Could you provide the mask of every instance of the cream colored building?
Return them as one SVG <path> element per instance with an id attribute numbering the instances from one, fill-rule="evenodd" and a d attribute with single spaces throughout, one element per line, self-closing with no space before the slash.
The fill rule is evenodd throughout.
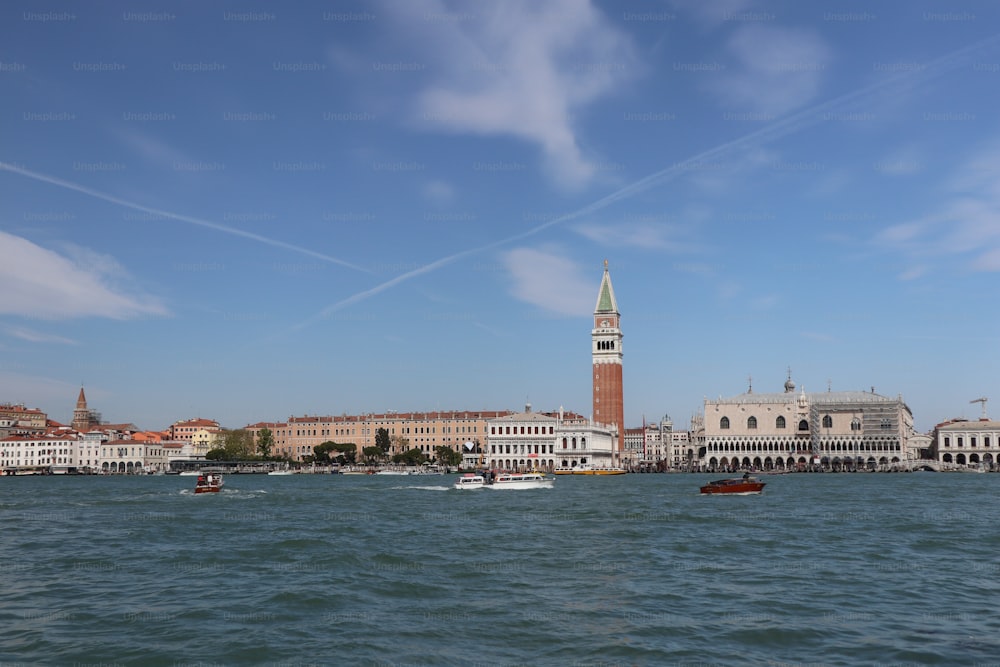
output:
<path id="1" fill-rule="evenodd" d="M 581 419 L 562 421 L 556 429 L 556 469 L 567 470 L 580 467 L 603 468 L 621 468 L 622 462 L 618 447 L 619 441 L 617 426 L 600 424 Z"/>
<path id="2" fill-rule="evenodd" d="M 105 474 L 143 474 L 151 472 L 164 472 L 169 468 L 168 451 L 161 442 L 151 442 L 131 440 L 113 440 L 102 443 L 100 458 L 100 473 Z"/>
<path id="3" fill-rule="evenodd" d="M 589 421 L 576 414 L 533 412 L 528 404 L 524 412 L 505 415 L 489 421 L 485 455 L 487 467 L 513 471 L 536 470 L 548 471 L 581 467 L 610 468 L 619 466 L 617 455 L 618 434 L 615 429 Z"/>
<path id="4" fill-rule="evenodd" d="M 77 466 L 77 440 L 74 434 L 50 436 L 12 436 L 0 440 L 0 466 L 6 474 L 15 474 L 19 472 L 67 472 Z"/>
<path id="5" fill-rule="evenodd" d="M 988 470 L 995 469 L 1000 459 L 1000 421 L 983 419 L 978 421 L 954 420 L 937 425 L 934 430 L 932 447 L 934 458 L 940 465 L 942 469 L 982 468 Z"/>
<path id="6" fill-rule="evenodd" d="M 758 469 L 886 469 L 906 467 L 906 440 L 913 431 L 912 413 L 901 397 L 889 398 L 872 392 L 848 391 L 813 393 L 795 392 L 795 385 L 789 377 L 783 393 L 756 393 L 752 391 L 730 398 L 704 401 L 704 444 L 698 451 L 701 464 L 709 470 Z"/>
<path id="7" fill-rule="evenodd" d="M 216 431 L 221 430 L 219 423 L 213 420 L 200 417 L 176 422 L 169 427 L 168 431 L 170 440 L 190 441 L 195 433 L 203 430 Z"/>
<path id="8" fill-rule="evenodd" d="M 525 412 L 506 415 L 490 420 L 488 424 L 487 444 L 485 453 L 487 466 L 492 469 L 515 470 L 553 470 L 556 466 L 556 430 L 561 421 L 556 417 L 531 411 L 530 406 L 526 406 Z M 574 440 L 573 454 L 576 455 L 577 442 Z"/>
<path id="9" fill-rule="evenodd" d="M 10 427 L 19 427 L 24 429 L 41 430 L 45 428 L 47 423 L 47 414 L 38 409 L 34 408 L 27 408 L 22 404 L 0 403 L 0 420 L 10 421 Z"/>
<path id="10" fill-rule="evenodd" d="M 190 433 L 190 441 L 192 445 L 192 451 L 194 458 L 204 458 L 207 453 L 213 449 L 223 446 L 225 438 L 223 432 L 216 428 L 200 428 Z"/>
<path id="11" fill-rule="evenodd" d="M 271 430 L 274 443 L 273 453 L 301 461 L 303 457 L 312 455 L 314 447 L 328 441 L 356 444 L 359 459 L 364 448 L 375 446 L 377 430 L 383 427 L 394 440 L 405 439 L 407 448 L 416 448 L 432 458 L 437 447 L 444 446 L 459 452 L 466 441 L 482 445 L 486 440 L 486 425 L 488 420 L 511 413 L 507 411 L 440 411 L 436 412 L 418 412 L 331 416 L 313 416 L 291 417 L 284 423 L 263 422 L 246 426 L 256 440 L 263 427 Z"/>

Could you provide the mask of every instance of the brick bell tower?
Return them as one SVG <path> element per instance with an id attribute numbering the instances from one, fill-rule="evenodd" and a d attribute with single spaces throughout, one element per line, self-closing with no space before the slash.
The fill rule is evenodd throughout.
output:
<path id="1" fill-rule="evenodd" d="M 81 387 L 73 415 L 72 428 L 79 432 L 87 432 L 95 425 L 92 413 L 88 408 L 83 386 Z"/>
<path id="2" fill-rule="evenodd" d="M 617 427 L 618 435 L 614 460 L 616 465 L 620 465 L 624 448 L 624 422 L 622 368 L 622 333 L 620 327 L 620 316 L 608 269 L 608 263 L 605 259 L 604 270 L 594 314 L 594 327 L 592 331 L 593 401 L 593 418 L 596 423 L 613 424 Z"/>

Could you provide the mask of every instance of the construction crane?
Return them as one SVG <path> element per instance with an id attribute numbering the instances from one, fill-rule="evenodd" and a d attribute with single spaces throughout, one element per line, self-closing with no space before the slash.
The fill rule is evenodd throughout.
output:
<path id="1" fill-rule="evenodd" d="M 976 399 L 971 400 L 970 403 L 981 403 L 981 408 L 982 410 L 980 419 L 983 421 L 987 421 L 986 404 L 989 398 L 985 397 L 981 397 Z"/>

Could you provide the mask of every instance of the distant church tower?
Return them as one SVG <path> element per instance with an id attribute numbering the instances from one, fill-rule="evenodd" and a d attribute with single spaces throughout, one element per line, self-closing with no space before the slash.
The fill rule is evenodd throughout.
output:
<path id="1" fill-rule="evenodd" d="M 618 431 L 617 451 L 614 458 L 616 463 L 620 464 L 624 446 L 625 426 L 624 422 L 622 368 L 622 333 L 620 327 L 620 316 L 608 269 L 608 261 L 604 261 L 604 272 L 594 313 L 594 327 L 592 335 L 593 395 L 593 418 L 595 422 L 606 424 L 616 424 Z"/>
<path id="2" fill-rule="evenodd" d="M 95 426 L 99 424 L 99 420 L 95 419 L 95 415 L 88 407 L 83 387 L 81 387 L 74 412 L 71 426 L 75 430 L 81 432 L 88 432 Z"/>

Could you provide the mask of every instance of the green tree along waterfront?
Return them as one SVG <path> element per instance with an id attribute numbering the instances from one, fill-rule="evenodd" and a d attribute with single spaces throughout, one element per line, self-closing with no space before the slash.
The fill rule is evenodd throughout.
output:
<path id="1" fill-rule="evenodd" d="M 257 451 L 263 459 L 267 459 L 271 458 L 274 443 L 272 431 L 265 427 L 259 431 L 257 442 Z"/>
<path id="2" fill-rule="evenodd" d="M 462 456 L 461 452 L 456 451 L 446 446 L 438 446 L 436 449 L 437 460 L 439 464 L 449 466 L 459 466 L 462 462 Z"/>
<path id="3" fill-rule="evenodd" d="M 402 464 L 414 466 L 422 464 L 428 460 L 427 456 L 417 448 L 413 448 L 402 453 L 392 456 L 392 462 L 398 464 Z"/>
<path id="4" fill-rule="evenodd" d="M 245 429 L 236 429 L 232 430 L 223 430 L 222 448 L 226 454 L 226 458 L 230 460 L 247 460 L 255 458 L 256 448 L 252 434 Z"/>
<path id="5" fill-rule="evenodd" d="M 357 446 L 353 443 L 338 443 L 331 441 L 327 441 L 319 445 L 314 446 L 313 451 L 314 453 L 309 462 L 313 462 L 323 464 L 328 464 L 336 462 L 342 462 L 349 465 L 356 463 L 356 452 Z"/>
<path id="6" fill-rule="evenodd" d="M 384 428 L 377 428 L 375 442 L 377 447 L 381 449 L 382 453 L 387 455 L 390 451 L 391 443 L 390 436 L 388 430 Z"/>

